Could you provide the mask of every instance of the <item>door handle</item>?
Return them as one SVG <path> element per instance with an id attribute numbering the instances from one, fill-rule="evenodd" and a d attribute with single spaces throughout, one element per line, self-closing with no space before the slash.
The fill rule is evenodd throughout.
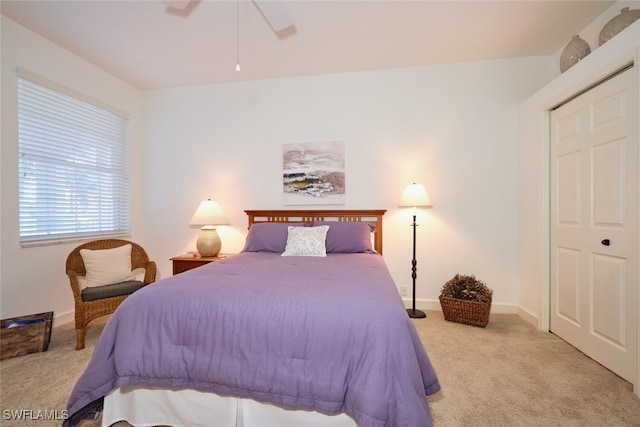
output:
<path id="1" fill-rule="evenodd" d="M 601 244 L 605 246 L 610 246 L 610 241 L 609 239 L 605 239 L 601 241 Z"/>

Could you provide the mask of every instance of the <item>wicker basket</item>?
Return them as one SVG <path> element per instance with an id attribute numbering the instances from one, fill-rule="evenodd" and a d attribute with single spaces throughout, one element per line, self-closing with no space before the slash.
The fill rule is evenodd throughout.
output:
<path id="1" fill-rule="evenodd" d="M 488 324 L 491 305 L 491 301 L 487 302 L 481 302 L 458 299 L 448 297 L 440 296 L 440 303 L 444 314 L 445 320 L 484 328 Z"/>

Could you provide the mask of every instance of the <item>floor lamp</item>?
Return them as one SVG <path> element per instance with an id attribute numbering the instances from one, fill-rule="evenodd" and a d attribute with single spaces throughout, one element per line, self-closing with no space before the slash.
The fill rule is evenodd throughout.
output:
<path id="1" fill-rule="evenodd" d="M 413 207 L 413 221 L 411 225 L 413 228 L 413 245 L 412 272 L 413 287 L 412 288 L 412 308 L 406 310 L 410 318 L 425 318 L 426 314 L 422 311 L 416 309 L 416 280 L 417 276 L 416 245 L 416 229 L 418 225 L 416 222 L 416 212 L 418 207 L 432 207 L 431 202 L 427 193 L 423 185 L 414 183 L 406 187 L 402 195 L 399 207 Z"/>

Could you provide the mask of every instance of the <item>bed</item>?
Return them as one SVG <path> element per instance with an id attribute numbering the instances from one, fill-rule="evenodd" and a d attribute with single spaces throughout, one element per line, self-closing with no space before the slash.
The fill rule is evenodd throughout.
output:
<path id="1" fill-rule="evenodd" d="M 71 427 L 103 410 L 103 426 L 124 419 L 135 425 L 255 427 L 317 426 L 402 427 L 431 426 L 431 418 L 426 396 L 440 390 L 438 379 L 381 256 L 384 210 L 247 210 L 249 230 L 242 253 L 159 281 L 131 295 L 112 316 L 102 332 L 88 366 L 74 387 L 67 406 L 69 417 L 64 424 Z"/>

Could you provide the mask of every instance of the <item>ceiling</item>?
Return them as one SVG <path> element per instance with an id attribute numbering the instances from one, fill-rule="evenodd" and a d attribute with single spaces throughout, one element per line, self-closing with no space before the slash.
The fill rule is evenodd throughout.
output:
<path id="1" fill-rule="evenodd" d="M 562 49 L 571 38 L 612 5 L 615 1 L 573 0 L 504 1 L 414 0 L 314 0 L 279 1 L 296 24 L 276 34 L 252 0 L 194 0 L 183 10 L 172 8 L 160 0 L 2 0 L 0 4 L 2 14 L 140 89 L 149 89 L 201 84 L 301 76 L 530 56 L 551 55 Z M 235 70 L 238 55 L 242 71 Z"/>

